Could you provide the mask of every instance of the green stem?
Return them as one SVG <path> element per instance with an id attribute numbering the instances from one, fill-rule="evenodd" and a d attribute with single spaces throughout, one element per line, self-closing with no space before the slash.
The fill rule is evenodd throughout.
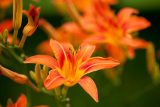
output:
<path id="1" fill-rule="evenodd" d="M 28 79 L 27 85 L 33 89 L 34 91 L 39 92 L 41 91 L 37 88 L 39 87 L 37 87 L 29 80 Z"/>
<path id="2" fill-rule="evenodd" d="M 19 49 L 20 47 L 22 49 L 27 38 L 27 36 L 25 35 L 23 35 L 19 45 Z"/>
<path id="3" fill-rule="evenodd" d="M 59 87 L 54 90 L 55 92 L 55 97 L 57 101 L 57 106 L 60 107 L 68 107 L 69 104 L 70 106 L 69 102 L 69 98 L 65 97 L 67 96 L 68 89 L 69 88 L 65 86 L 61 87 L 63 88 Z"/>
<path id="4" fill-rule="evenodd" d="M 41 88 L 41 91 L 46 94 L 51 96 L 55 96 L 53 92 L 51 91 L 47 91 L 45 88 Z"/>
<path id="5" fill-rule="evenodd" d="M 21 63 L 23 62 L 23 59 L 16 54 L 15 53 L 14 51 L 8 48 L 7 48 L 10 53 L 15 59 Z"/>

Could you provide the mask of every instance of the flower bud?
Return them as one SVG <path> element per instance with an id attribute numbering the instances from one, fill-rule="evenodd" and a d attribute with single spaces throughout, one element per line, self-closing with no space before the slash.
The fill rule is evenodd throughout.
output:
<path id="1" fill-rule="evenodd" d="M 21 27 L 22 19 L 23 3 L 23 0 L 13 0 L 13 28 L 17 30 Z"/>
<path id="2" fill-rule="evenodd" d="M 29 81 L 28 80 L 27 76 L 20 74 L 19 74 L 8 69 L 3 67 L 0 65 L 0 70 L 2 74 L 3 75 L 18 83 L 21 84 L 25 84 Z"/>
<path id="3" fill-rule="evenodd" d="M 40 7 L 36 8 L 32 5 L 30 5 L 30 7 L 29 11 L 24 10 L 23 12 L 27 17 L 28 18 L 28 22 L 26 26 L 24 27 L 23 31 L 23 35 L 28 36 L 30 36 L 34 33 L 38 26 L 38 23 L 40 11 Z"/>

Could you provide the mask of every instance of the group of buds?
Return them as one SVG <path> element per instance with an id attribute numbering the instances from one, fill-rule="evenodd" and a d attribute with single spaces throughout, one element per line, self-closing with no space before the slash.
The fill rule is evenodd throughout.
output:
<path id="1" fill-rule="evenodd" d="M 19 44 L 19 47 L 22 48 L 23 48 L 25 42 L 27 37 L 32 35 L 35 31 L 38 25 L 38 21 L 40 12 L 40 7 L 36 8 L 32 5 L 30 5 L 30 7 L 29 11 L 24 10 L 23 12 L 23 0 L 13 0 L 13 24 L 14 32 L 13 39 L 13 43 L 14 45 L 17 39 L 18 31 L 20 29 L 22 22 L 22 14 L 26 15 L 28 19 L 28 23 L 25 26 L 23 30 L 23 35 L 21 40 Z"/>

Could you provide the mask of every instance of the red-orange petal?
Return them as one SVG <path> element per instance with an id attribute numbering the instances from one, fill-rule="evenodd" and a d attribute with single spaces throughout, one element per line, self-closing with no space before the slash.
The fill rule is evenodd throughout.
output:
<path id="1" fill-rule="evenodd" d="M 0 23 L 0 32 L 3 33 L 5 29 L 8 29 L 10 32 L 12 29 L 12 20 L 8 19 L 9 20 L 6 20 Z"/>
<path id="2" fill-rule="evenodd" d="M 65 82 L 65 80 L 57 71 L 53 70 L 51 71 L 50 72 L 50 73 L 44 82 L 44 85 L 46 89 L 51 90 L 61 85 Z"/>
<path id="3" fill-rule="evenodd" d="M 102 43 L 106 43 L 106 40 L 105 35 L 100 35 L 102 34 L 98 35 L 93 35 L 93 36 L 86 39 L 85 40 L 84 42 L 86 43 L 95 44 Z"/>
<path id="4" fill-rule="evenodd" d="M 80 79 L 79 83 L 82 88 L 97 102 L 98 102 L 98 93 L 96 85 L 92 79 L 90 77 L 86 76 L 84 77 L 81 79 Z"/>
<path id="5" fill-rule="evenodd" d="M 139 49 L 143 49 L 147 48 L 148 44 L 148 42 L 142 39 L 126 38 L 128 37 L 124 38 L 123 38 L 121 42 L 122 44 L 127 45 L 136 49 L 139 48 Z"/>
<path id="6" fill-rule="evenodd" d="M 65 48 L 62 46 L 64 45 L 62 45 L 57 41 L 51 39 L 50 41 L 50 45 L 53 51 L 55 56 L 59 62 L 61 67 L 62 65 L 63 67 L 64 60 L 67 60 L 68 59 L 67 56 Z"/>
<path id="7" fill-rule="evenodd" d="M 122 24 L 128 20 L 131 16 L 131 15 L 139 13 L 138 12 L 138 10 L 128 7 L 122 9 L 118 12 L 117 16 L 120 24 Z"/>
<path id="8" fill-rule="evenodd" d="M 15 102 L 15 107 L 27 107 L 27 99 L 25 95 L 23 93 L 18 99 L 16 103 Z"/>
<path id="9" fill-rule="evenodd" d="M 84 61 L 91 57 L 91 56 L 95 49 L 95 46 L 93 45 L 86 44 L 82 44 L 78 52 L 77 53 L 77 59 L 82 60 L 80 61 Z"/>
<path id="10" fill-rule="evenodd" d="M 85 74 L 87 74 L 98 70 L 108 68 L 112 68 L 120 64 L 118 61 L 112 58 L 106 58 L 98 57 L 94 57 L 92 58 L 91 58 L 82 65 L 80 66 L 80 70 L 81 69 L 85 70 Z"/>
<path id="11" fill-rule="evenodd" d="M 34 55 L 36 56 L 32 56 L 28 58 L 23 62 L 26 63 L 30 63 L 43 64 L 47 66 L 52 68 L 53 69 L 57 67 L 58 67 L 58 63 L 57 62 L 53 57 L 46 55 Z"/>
<path id="12" fill-rule="evenodd" d="M 134 32 L 148 28 L 151 24 L 148 20 L 142 17 L 137 17 L 139 16 L 135 17 L 134 16 L 132 17 L 126 22 L 127 24 L 125 30 L 126 28 L 127 32 L 130 32 L 128 33 Z"/>

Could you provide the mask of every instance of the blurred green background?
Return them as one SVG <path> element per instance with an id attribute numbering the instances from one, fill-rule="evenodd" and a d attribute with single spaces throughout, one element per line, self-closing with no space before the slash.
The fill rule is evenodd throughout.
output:
<path id="1" fill-rule="evenodd" d="M 95 81 L 97 85 L 99 96 L 99 103 L 95 103 L 92 99 L 81 87 L 77 85 L 69 89 L 68 95 L 71 100 L 71 107 L 160 107 L 160 85 L 154 85 L 146 67 L 146 63 L 145 50 L 136 50 L 136 58 L 132 60 L 128 60 L 124 66 L 123 73 L 120 78 L 121 78 L 121 85 L 116 86 L 108 79 L 104 75 L 103 71 L 99 71 L 91 74 L 91 76 Z M 148 41 L 152 41 L 154 43 L 156 51 L 160 48 L 160 0 L 120 0 L 118 4 L 112 7 L 117 10 L 124 7 L 132 7 L 137 9 L 141 12 L 139 15 L 147 18 L 153 25 L 149 28 L 140 32 L 139 33 L 139 37 L 144 39 Z M 42 93 L 36 93 L 32 91 L 32 89 L 26 87 L 13 82 L 7 78 L 0 76 L 0 104 L 5 105 L 8 98 L 12 98 L 14 103 L 18 97 L 21 93 L 31 93 L 27 97 L 32 103 L 32 105 L 48 104 L 52 107 L 57 107 L 53 97 L 46 95 Z M 47 19 L 52 24 L 57 27 L 63 24 L 66 19 L 61 15 L 57 11 L 52 5 L 50 0 L 40 0 L 39 4 L 29 0 L 24 0 L 24 8 L 27 9 L 30 3 L 32 3 L 42 8 L 42 12 L 40 17 Z M 39 43 L 47 38 L 46 34 L 39 29 L 38 29 L 33 36 L 28 38 L 25 45 L 25 52 L 28 55 L 33 55 L 37 53 L 34 50 Z M 15 64 L 17 62 L 9 64 L 9 61 L 6 67 L 21 73 L 28 74 L 28 72 L 24 70 L 25 65 L 20 65 L 19 63 Z M 7 11 L 7 18 L 11 17 L 12 13 L 11 6 Z M 23 18 L 23 25 L 27 22 L 26 18 Z M 160 59 L 157 58 L 157 61 L 160 62 Z M 32 66 L 27 69 L 31 70 Z"/>

